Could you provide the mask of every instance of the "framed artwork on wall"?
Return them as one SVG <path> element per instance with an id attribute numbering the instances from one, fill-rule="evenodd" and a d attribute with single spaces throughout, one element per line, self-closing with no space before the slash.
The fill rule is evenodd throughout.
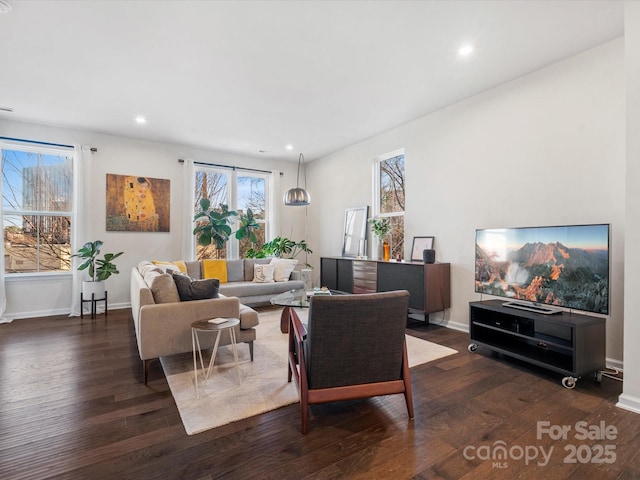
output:
<path id="1" fill-rule="evenodd" d="M 106 174 L 106 231 L 166 232 L 170 232 L 170 180 L 138 176 L 131 176 L 112 174 Z"/>
<path id="2" fill-rule="evenodd" d="M 434 236 L 420 236 L 418 237 L 413 237 L 412 251 L 411 256 L 411 261 L 423 261 L 423 251 L 427 249 L 433 249 L 434 240 Z"/>

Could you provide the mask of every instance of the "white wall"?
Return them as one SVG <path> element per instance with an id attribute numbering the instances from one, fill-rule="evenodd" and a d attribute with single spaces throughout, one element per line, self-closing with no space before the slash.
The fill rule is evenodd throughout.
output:
<path id="1" fill-rule="evenodd" d="M 126 252 L 116 262 L 121 274 L 110 278 L 107 282 L 110 309 L 128 307 L 130 303 L 129 285 L 130 269 L 144 259 L 181 259 L 182 218 L 185 212 L 182 206 L 182 164 L 178 163 L 178 158 L 192 158 L 197 161 L 285 172 L 280 179 L 280 189 L 275 194 L 280 209 L 277 213 L 280 223 L 275 232 L 299 240 L 304 235 L 304 209 L 283 206 L 280 201 L 285 190 L 295 186 L 297 163 L 291 161 L 241 157 L 222 153 L 169 144 L 149 142 L 88 132 L 8 121 L 0 120 L 0 136 L 66 144 L 81 144 L 96 147 L 99 151 L 91 156 L 93 178 L 89 188 L 92 193 L 90 238 L 86 241 L 100 239 L 104 241 L 103 252 Z M 171 202 L 170 206 L 171 216 L 170 233 L 107 232 L 105 224 L 106 202 L 106 173 L 125 175 L 135 175 L 155 178 L 170 179 Z M 6 282 L 7 298 L 7 308 L 5 314 L 6 318 L 19 318 L 68 313 L 71 300 L 71 285 L 70 276 L 54 278 L 38 277 L 30 280 L 10 279 Z"/>
<path id="2" fill-rule="evenodd" d="M 638 135 L 640 128 L 640 3 L 627 1 L 625 5 L 625 31 L 626 105 L 626 234 L 625 265 L 625 293 L 624 308 L 626 313 L 624 324 L 624 363 L 627 367 L 640 365 L 640 349 L 637 342 L 640 337 L 640 323 L 636 312 L 640 311 L 640 278 L 637 273 L 640 266 L 640 251 L 637 247 L 640 243 L 640 190 L 638 186 L 640 179 L 640 139 Z M 618 406 L 640 413 L 640 368 L 626 368 L 624 372 L 623 394 L 620 396 Z"/>
<path id="3" fill-rule="evenodd" d="M 376 156 L 405 147 L 406 183 L 405 258 L 413 236 L 434 235 L 437 260 L 451 263 L 452 308 L 444 316 L 450 327 L 468 328 L 468 302 L 480 299 L 474 292 L 474 235 L 477 228 L 603 223 L 612 224 L 611 314 L 607 321 L 607 355 L 611 364 L 619 364 L 622 359 L 624 219 L 625 204 L 624 109 L 624 42 L 618 39 L 337 152 L 309 165 L 309 189 L 316 201 L 309 208 L 309 238 L 313 239 L 319 257 L 340 255 L 343 214 L 345 208 L 372 204 L 372 161 Z"/>

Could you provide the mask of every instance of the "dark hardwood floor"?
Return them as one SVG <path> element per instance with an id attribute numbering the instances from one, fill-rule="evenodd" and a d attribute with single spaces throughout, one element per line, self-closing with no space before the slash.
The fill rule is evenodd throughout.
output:
<path id="1" fill-rule="evenodd" d="M 438 326 L 410 326 L 408 333 L 455 348 L 460 353 L 411 369 L 416 419 L 408 420 L 402 395 L 313 407 L 307 435 L 301 435 L 298 404 L 192 436 L 187 436 L 158 361 L 151 366 L 149 386 L 142 385 L 142 371 L 129 310 L 117 310 L 93 320 L 66 316 L 18 320 L 0 327 L 0 479 L 257 479 L 382 479 L 639 479 L 640 471 L 640 416 L 615 407 L 622 383 L 606 377 L 600 384 L 591 379 L 581 379 L 573 391 L 560 385 L 560 376 L 484 352 L 468 353 L 468 335 Z M 604 425 L 615 439 L 594 440 L 577 438 L 576 422 L 584 422 L 590 432 Z M 538 422 L 546 421 L 550 427 L 571 427 L 566 440 L 552 440 L 547 434 L 537 435 Z M 550 457 L 547 463 L 543 462 L 542 450 Z"/>

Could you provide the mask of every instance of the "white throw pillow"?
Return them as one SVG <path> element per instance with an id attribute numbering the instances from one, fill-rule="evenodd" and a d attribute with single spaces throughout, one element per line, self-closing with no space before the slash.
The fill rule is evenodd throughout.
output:
<path id="1" fill-rule="evenodd" d="M 254 264 L 254 277 L 253 282 L 260 283 L 274 283 L 274 266 L 270 264 Z"/>
<path id="2" fill-rule="evenodd" d="M 273 258 L 269 264 L 274 266 L 274 278 L 275 282 L 283 282 L 288 281 L 291 274 L 298 262 L 298 260 L 294 259 L 287 259 Z"/>

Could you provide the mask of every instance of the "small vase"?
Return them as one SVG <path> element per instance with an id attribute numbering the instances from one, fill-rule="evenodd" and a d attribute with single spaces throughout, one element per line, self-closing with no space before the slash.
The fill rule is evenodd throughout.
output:
<path id="1" fill-rule="evenodd" d="M 390 244 L 386 239 L 383 243 L 383 259 L 386 263 L 387 262 L 390 260 Z"/>

